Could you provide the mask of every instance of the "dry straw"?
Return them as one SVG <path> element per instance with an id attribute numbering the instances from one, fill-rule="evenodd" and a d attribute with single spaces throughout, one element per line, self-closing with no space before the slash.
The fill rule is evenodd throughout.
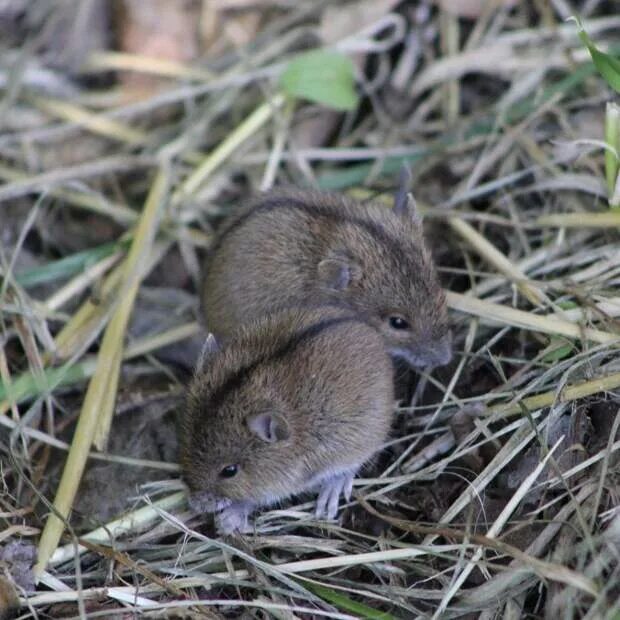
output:
<path id="1" fill-rule="evenodd" d="M 283 3 L 265 13 L 265 30 L 246 48 L 231 50 L 227 32 L 211 49 L 208 67 L 110 51 L 94 54 L 83 63 L 88 72 L 128 71 L 158 76 L 163 88 L 139 102 L 124 103 L 122 89 L 100 91 L 67 75 L 32 46 L 8 51 L 0 72 L 4 101 L 0 197 L 21 207 L 39 193 L 54 201 L 43 222 L 33 206 L 15 253 L 7 259 L 1 250 L 3 346 L 0 351 L 2 437 L 7 436 L 9 493 L 2 495 L 2 514 L 8 522 L 30 520 L 29 480 L 44 494 L 50 494 L 51 455 L 69 454 L 56 499 L 40 540 L 37 591 L 20 600 L 24 617 L 56 612 L 52 604 L 70 601 L 69 615 L 85 615 L 89 600 L 111 615 L 182 615 L 255 613 L 280 617 L 377 618 L 580 616 L 602 618 L 618 599 L 620 567 L 614 545 L 613 473 L 620 450 L 617 431 L 620 254 L 616 245 L 620 216 L 606 208 L 600 135 L 576 142 L 574 134 L 600 125 L 606 95 L 562 3 L 490 3 L 470 25 L 439 7 L 415 26 L 440 37 L 439 44 L 420 50 L 418 36 L 405 36 L 403 14 L 388 16 L 397 34 L 373 39 L 384 14 L 360 34 L 339 39 L 324 3 Z M 121 376 L 129 394 L 136 376 L 152 378 L 157 405 L 175 406 L 182 391 L 176 366 L 149 354 L 201 332 L 196 322 L 154 327 L 156 334 L 124 344 L 127 325 L 141 280 L 173 248 L 183 260 L 183 278 L 198 280 L 199 251 L 209 246 L 213 225 L 234 200 L 251 189 L 299 181 L 367 196 L 389 186 L 405 158 L 419 183 L 414 193 L 436 206 L 420 208 L 447 230 L 447 244 L 439 246 L 446 281 L 463 293 L 448 292 L 448 303 L 460 321 L 455 340 L 457 364 L 433 373 L 422 372 L 411 403 L 399 409 L 395 435 L 369 478 L 356 478 L 357 498 L 346 506 L 341 523 L 316 522 L 308 497 L 259 514 L 255 536 L 229 541 L 208 537 L 209 523 L 187 513 L 174 464 L 97 451 L 104 445 Z M 365 83 L 362 63 L 357 77 L 369 104 L 337 119 L 318 106 L 288 104 L 273 86 L 282 66 L 315 36 L 318 27 L 337 49 L 372 49 L 377 69 Z M 45 224 L 80 223 L 109 220 L 117 242 L 109 254 L 72 272 L 41 299 L 12 272 L 21 248 L 46 263 L 51 253 L 30 242 L 29 227 L 46 239 Z M 59 547 L 85 462 L 90 459 L 127 468 L 150 467 L 167 479 L 143 488 L 134 509 Z M 608 3 L 595 0 L 582 7 L 595 16 L 584 25 L 603 50 L 616 43 L 620 17 L 606 14 Z M 45 167 L 50 152 L 83 140 L 104 147 L 91 161 L 77 157 Z M 61 415 L 86 390 L 71 444 L 62 434 L 72 417 Z M 35 535 L 35 528 L 10 525 L 0 533 L 1 542 Z M 353 24 L 362 3 L 327 3 Z M 146 206 L 144 173 L 160 167 L 162 158 L 171 166 L 152 183 Z M 464 433 L 455 432 L 452 415 L 473 404 Z M 315 142 L 316 127 L 330 127 L 330 143 Z M 48 320 L 63 324 L 53 340 L 46 332 Z M 70 305 L 92 288 L 95 292 L 76 308 Z M 569 159 L 560 152 L 568 141 L 574 152 Z M 171 205 L 166 219 L 158 217 L 165 203 Z M 101 337 L 99 353 L 87 353 Z M 384 48 L 394 35 L 398 47 Z M 478 89 L 495 81 L 501 88 Z"/>
<path id="2" fill-rule="evenodd" d="M 557 315 L 549 316 L 539 315 L 483 300 L 477 298 L 448 291 L 447 296 L 448 305 L 453 309 L 473 315 L 493 324 L 502 324 L 522 329 L 554 335 L 559 335 L 599 343 L 616 343 L 620 341 L 620 334 L 612 333 L 586 327 L 561 319 Z"/>
<path id="3" fill-rule="evenodd" d="M 48 517 L 39 542 L 37 564 L 35 569 L 38 575 L 44 570 L 59 541 L 76 494 L 92 443 L 95 441 L 100 450 L 105 443 L 116 396 L 119 370 L 126 327 L 144 270 L 144 263 L 151 251 L 164 204 L 167 187 L 166 172 L 160 171 L 155 178 L 138 224 L 128 256 L 123 265 L 122 283 L 119 287 L 119 302 L 105 331 L 97 360 L 97 365 L 86 393 L 70 449 L 53 505 L 53 511 Z"/>

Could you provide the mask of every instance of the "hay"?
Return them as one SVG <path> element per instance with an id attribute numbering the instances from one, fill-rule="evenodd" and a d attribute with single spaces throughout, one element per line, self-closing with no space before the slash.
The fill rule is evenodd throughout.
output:
<path id="1" fill-rule="evenodd" d="M 33 592 L 21 563 L 0 554 L 0 575 L 19 590 L 21 617 L 205 616 L 370 618 L 535 617 L 614 617 L 620 607 L 620 436 L 619 213 L 608 208 L 604 137 L 605 102 L 611 95 L 595 71 L 562 2 L 490 3 L 474 21 L 402 4 L 389 19 L 370 3 L 231 2 L 216 9 L 224 25 L 202 60 L 186 62 L 115 50 L 89 49 L 78 68 L 56 57 L 39 19 L 62 18 L 62 2 L 26 5 L 20 22 L 10 8 L 0 7 L 0 29 L 19 23 L 32 44 L 22 45 L 11 35 L 0 39 L 0 82 L 4 130 L 0 138 L 0 320 L 0 450 L 3 485 L 0 497 L 0 544 L 31 541 L 38 550 L 37 587 Z M 222 540 L 215 537 L 210 519 L 189 513 L 178 477 L 169 417 L 182 408 L 183 389 L 202 338 L 196 302 L 202 256 L 222 215 L 250 193 L 277 184 L 313 185 L 388 202 L 402 161 L 411 163 L 415 191 L 453 311 L 456 357 L 449 367 L 419 374 L 395 415 L 394 433 L 384 453 L 355 482 L 355 493 L 338 523 L 317 522 L 307 495 L 256 515 L 254 536 Z M 340 116 L 304 102 L 287 102 L 274 79 L 288 60 L 307 45 L 318 46 L 317 31 L 339 49 L 358 53 L 358 83 L 365 102 L 358 111 Z M 584 11 L 584 27 L 602 50 L 617 45 L 620 21 L 604 1 L 573 2 Z M 261 24 L 248 44 L 231 44 L 248 10 Z M 154 80 L 138 101 L 128 99 L 129 75 Z M 346 31 L 359 16 L 368 21 L 366 30 Z M 87 50 L 90 24 L 77 39 Z M 386 23 L 393 29 L 383 38 L 372 37 Z M 123 508 L 108 512 L 111 497 Z"/>

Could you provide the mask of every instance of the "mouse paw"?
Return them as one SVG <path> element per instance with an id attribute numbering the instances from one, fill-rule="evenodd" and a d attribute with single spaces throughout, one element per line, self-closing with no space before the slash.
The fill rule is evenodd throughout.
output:
<path id="1" fill-rule="evenodd" d="M 215 519 L 217 532 L 222 535 L 228 535 L 236 532 L 241 533 L 247 533 L 253 530 L 249 524 L 248 517 L 252 511 L 252 507 L 246 504 L 238 503 L 233 503 L 215 515 Z"/>
<path id="2" fill-rule="evenodd" d="M 347 502 L 351 497 L 353 481 L 355 475 L 355 471 L 348 471 L 324 479 L 321 485 L 317 501 L 315 514 L 317 518 L 335 519 L 338 511 L 340 494 L 342 494 Z"/>

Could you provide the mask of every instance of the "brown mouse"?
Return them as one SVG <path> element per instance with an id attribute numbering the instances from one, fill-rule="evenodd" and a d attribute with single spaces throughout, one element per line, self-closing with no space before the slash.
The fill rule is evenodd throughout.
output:
<path id="1" fill-rule="evenodd" d="M 381 337 L 373 327 L 346 308 L 327 306 L 308 309 L 286 309 L 240 326 L 236 334 L 220 347 L 213 336 L 209 338 L 190 387 L 186 406 L 180 420 L 180 458 L 184 479 L 190 490 L 190 504 L 198 511 L 216 512 L 217 527 L 223 534 L 245 529 L 249 515 L 255 508 L 271 505 L 290 496 L 312 489 L 319 490 L 316 515 L 335 518 L 341 493 L 349 499 L 354 476 L 383 444 L 389 432 L 394 404 L 393 367 Z"/>
<path id="2" fill-rule="evenodd" d="M 226 220 L 222 225 L 207 258 L 202 300 L 208 329 L 219 339 L 228 339 L 245 321 L 269 313 L 273 308 L 330 302 L 343 303 L 365 317 L 382 335 L 390 355 L 404 359 L 412 366 L 435 366 L 447 363 L 451 357 L 451 341 L 445 296 L 438 280 L 432 259 L 425 245 L 421 223 L 404 187 L 400 188 L 393 210 L 371 203 L 360 203 L 337 194 L 314 191 L 278 190 L 259 196 Z"/>

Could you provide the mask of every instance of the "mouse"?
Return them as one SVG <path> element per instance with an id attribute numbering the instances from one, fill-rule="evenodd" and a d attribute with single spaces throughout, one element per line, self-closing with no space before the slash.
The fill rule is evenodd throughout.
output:
<path id="1" fill-rule="evenodd" d="M 379 451 L 389 434 L 394 408 L 393 365 L 380 335 L 373 326 L 346 307 L 328 305 L 308 308 L 285 308 L 243 324 L 229 340 L 220 343 L 212 334 L 208 337 L 188 389 L 186 404 L 179 419 L 180 460 L 183 479 L 189 490 L 189 505 L 197 512 L 214 512 L 218 531 L 223 534 L 248 531 L 248 518 L 254 511 L 304 492 L 317 492 L 316 517 L 336 518 L 341 496 L 350 499 L 354 475 Z"/>
<path id="2" fill-rule="evenodd" d="M 335 193 L 285 188 L 259 195 L 224 220 L 207 254 L 201 297 L 207 328 L 219 340 L 226 340 L 245 322 L 279 307 L 300 306 L 310 303 L 343 303 L 367 319 L 384 338 L 385 345 L 391 356 L 402 359 L 412 367 L 432 367 L 448 364 L 452 355 L 452 341 L 445 295 L 439 281 L 434 263 L 425 242 L 421 221 L 406 185 L 406 180 L 402 180 L 391 209 L 373 202 L 360 202 Z"/>

